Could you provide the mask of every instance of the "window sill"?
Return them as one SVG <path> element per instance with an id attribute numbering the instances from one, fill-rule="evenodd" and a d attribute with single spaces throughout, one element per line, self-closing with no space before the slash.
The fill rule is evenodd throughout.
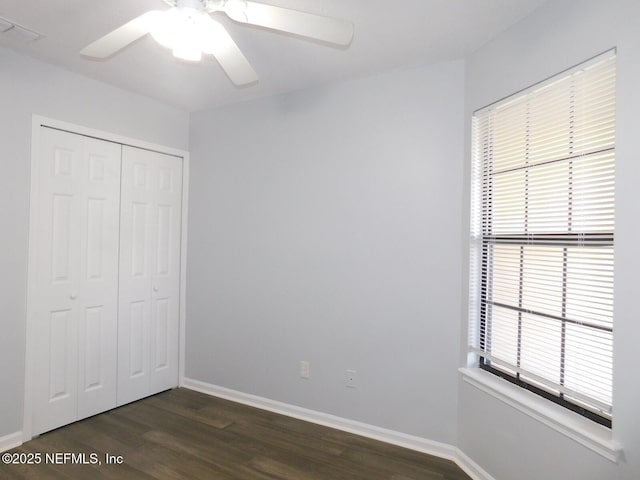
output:
<path id="1" fill-rule="evenodd" d="M 613 440 L 611 430 L 590 420 L 542 398 L 490 373 L 482 371 L 478 368 L 459 368 L 464 381 L 559 432 L 613 462 L 617 463 L 623 448 Z"/>

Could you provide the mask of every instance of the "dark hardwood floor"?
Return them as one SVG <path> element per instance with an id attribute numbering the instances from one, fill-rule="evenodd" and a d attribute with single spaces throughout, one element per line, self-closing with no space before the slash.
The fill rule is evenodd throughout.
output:
<path id="1" fill-rule="evenodd" d="M 175 389 L 113 410 L 42 435 L 9 453 L 22 454 L 22 460 L 41 458 L 39 465 L 8 465 L 0 463 L 0 479 L 110 479 L 285 480 L 469 480 L 468 476 L 452 462 L 340 431 L 183 389 Z M 113 463 L 120 455 L 122 463 L 107 464 L 107 453 Z M 64 457 L 65 452 L 74 454 L 76 458 Z"/>

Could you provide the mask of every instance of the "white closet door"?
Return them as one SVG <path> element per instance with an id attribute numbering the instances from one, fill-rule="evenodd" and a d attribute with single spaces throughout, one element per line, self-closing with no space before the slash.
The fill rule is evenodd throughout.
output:
<path id="1" fill-rule="evenodd" d="M 38 197 L 36 228 L 37 260 L 36 288 L 34 301 L 36 358 L 34 393 L 33 433 L 38 434 L 115 406 L 116 398 L 118 250 L 118 232 L 121 146 L 111 143 L 42 127 L 41 131 L 40 156 L 37 167 Z"/>
<path id="2" fill-rule="evenodd" d="M 123 146 L 122 161 L 119 324 L 118 337 L 118 401 L 119 405 L 177 386 L 178 377 L 181 203 L 182 191 L 182 159 L 133 147 Z"/>

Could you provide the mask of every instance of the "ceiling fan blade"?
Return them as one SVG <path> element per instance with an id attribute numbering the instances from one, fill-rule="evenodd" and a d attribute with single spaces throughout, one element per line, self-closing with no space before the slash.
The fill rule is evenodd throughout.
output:
<path id="1" fill-rule="evenodd" d="M 203 52 L 214 56 L 231 81 L 236 85 L 245 85 L 257 82 L 259 77 L 239 48 L 225 29 L 218 23 L 211 20 L 209 29 L 211 33 L 206 40 L 203 46 Z"/>
<path id="2" fill-rule="evenodd" d="M 255 25 L 306 37 L 338 45 L 347 45 L 352 41 L 354 28 L 351 22 L 339 19 L 312 14 L 284 8 L 241 0 L 229 0 L 225 5 L 225 13 L 232 19 L 238 22 Z"/>
<path id="3" fill-rule="evenodd" d="M 150 11 L 132 20 L 90 44 L 81 51 L 81 55 L 96 58 L 106 58 L 114 54 L 131 43 L 140 38 L 148 33 L 158 15 L 162 13 L 161 11 Z"/>

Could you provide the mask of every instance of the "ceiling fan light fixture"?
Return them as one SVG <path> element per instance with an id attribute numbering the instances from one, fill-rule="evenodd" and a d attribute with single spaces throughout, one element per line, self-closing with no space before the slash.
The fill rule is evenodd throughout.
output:
<path id="1" fill-rule="evenodd" d="M 196 62 L 202 60 L 202 51 L 199 45 L 183 40 L 176 43 L 172 50 L 173 56 L 180 59 L 190 61 Z"/>
<path id="2" fill-rule="evenodd" d="M 211 23 L 218 25 L 204 11 L 189 7 L 175 7 L 161 13 L 157 16 L 150 29 L 150 35 L 161 45 L 172 50 L 174 56 L 187 61 L 200 61 L 210 35 Z"/>

